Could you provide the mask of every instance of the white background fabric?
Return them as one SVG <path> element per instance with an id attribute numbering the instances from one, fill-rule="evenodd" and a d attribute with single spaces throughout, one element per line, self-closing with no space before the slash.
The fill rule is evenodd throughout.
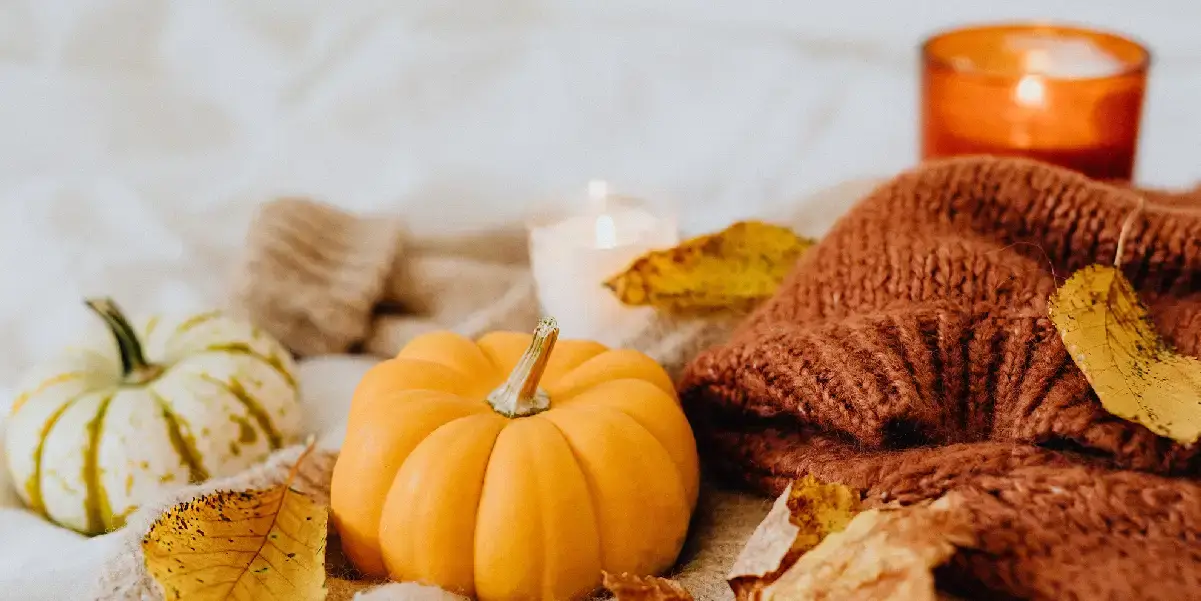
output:
<path id="1" fill-rule="evenodd" d="M 5 412 L 17 375 L 69 340 L 95 328 L 79 300 L 85 295 L 111 294 L 132 313 L 221 305 L 227 278 L 256 202 L 281 193 L 307 194 L 349 209 L 400 214 L 418 231 L 462 232 L 507 223 L 569 200 L 591 178 L 607 178 L 616 188 L 673 208 L 689 233 L 719 227 L 733 219 L 772 213 L 846 179 L 891 174 L 916 159 L 916 46 L 928 32 L 967 21 L 1044 17 L 1094 24 L 1137 35 L 1155 51 L 1138 171 L 1140 184 L 1191 186 L 1201 175 L 1201 4 L 1188 0 L 1148 2 L 992 0 L 780 2 L 514 0 L 510 1 L 128 0 L 9 0 L 0 3 L 0 330 L 7 344 L 0 356 L 0 413 Z M 54 546 L 53 532 L 29 539 L 5 527 L 20 516 L 6 511 L 0 519 L 0 598 L 10 593 L 13 577 L 44 581 L 24 560 Z M 811 234 L 820 234 L 838 209 L 814 204 Z M 87 560 L 83 551 L 45 563 L 47 569 Z M 79 581 L 78 570 L 57 580 Z"/>

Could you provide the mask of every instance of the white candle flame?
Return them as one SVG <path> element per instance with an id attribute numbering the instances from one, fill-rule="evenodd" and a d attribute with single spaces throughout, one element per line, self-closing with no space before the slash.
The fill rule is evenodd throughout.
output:
<path id="1" fill-rule="evenodd" d="M 594 212 L 596 213 L 594 246 L 598 249 L 610 249 L 617 246 L 617 239 L 616 224 L 613 217 L 606 213 L 609 190 L 607 182 L 603 180 L 590 180 L 588 184 L 588 196 Z"/>
<path id="2" fill-rule="evenodd" d="M 589 202 L 593 211 L 597 213 L 604 213 L 607 207 L 607 200 L 609 195 L 609 191 L 607 182 L 603 180 L 591 180 L 588 184 L 588 190 Z"/>
<path id="3" fill-rule="evenodd" d="M 613 217 L 607 214 L 602 214 L 597 217 L 595 225 L 595 246 L 599 249 L 610 249 L 617 246 L 617 237 L 616 226 Z"/>
<path id="4" fill-rule="evenodd" d="M 1035 48 L 1023 56 L 1025 66 L 1024 70 L 1028 73 L 1035 74 L 1045 74 L 1054 67 L 1054 63 L 1051 59 L 1051 55 L 1046 48 Z"/>
<path id="5" fill-rule="evenodd" d="M 608 196 L 608 185 L 606 181 L 602 180 L 591 180 L 588 184 L 588 189 L 589 197 L 594 200 L 602 200 Z"/>
<path id="6" fill-rule="evenodd" d="M 1041 78 L 1033 75 L 1027 75 L 1021 78 L 1014 91 L 1014 95 L 1015 99 L 1019 104 L 1031 107 L 1039 107 L 1044 105 L 1045 101 L 1045 85 Z"/>

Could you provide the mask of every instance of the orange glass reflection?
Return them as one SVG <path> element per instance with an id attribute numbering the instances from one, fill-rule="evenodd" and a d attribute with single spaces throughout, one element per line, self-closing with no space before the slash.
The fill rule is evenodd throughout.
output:
<path id="1" fill-rule="evenodd" d="M 923 159 L 970 154 L 1024 156 L 1071 168 L 1098 179 L 1131 180 L 1133 171 L 1150 53 L 1138 43 L 1114 34 L 1068 26 L 1040 24 L 1007 24 L 958 29 L 929 38 L 922 47 L 921 155 Z"/>

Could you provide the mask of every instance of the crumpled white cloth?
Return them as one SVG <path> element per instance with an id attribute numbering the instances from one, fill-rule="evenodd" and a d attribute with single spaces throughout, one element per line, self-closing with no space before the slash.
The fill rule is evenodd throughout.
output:
<path id="1" fill-rule="evenodd" d="M 415 230 L 459 233 L 509 222 L 578 201 L 588 178 L 606 178 L 617 192 L 635 193 L 676 214 L 686 232 L 695 233 L 787 208 L 808 216 L 806 234 L 819 235 L 840 212 L 814 193 L 850 179 L 888 175 L 913 163 L 916 146 L 916 46 L 931 31 L 967 21 L 1045 18 L 1087 22 L 1137 35 L 1156 50 L 1140 152 L 1139 183 L 1190 186 L 1201 172 L 1201 38 L 1195 35 L 1201 4 L 934 0 L 915 4 L 854 0 L 825 3 L 547 0 L 437 2 L 228 0 L 16 0 L 0 3 L 0 328 L 0 417 L 6 413 L 18 375 L 85 331 L 105 335 L 80 303 L 83 296 L 109 294 L 132 313 L 218 307 L 255 204 L 277 194 L 304 194 L 353 210 L 400 213 Z M 105 539 L 83 541 L 14 510 L 0 510 L 0 599 L 70 599 Z M 334 424 L 336 405 L 314 406 L 320 423 Z M 0 468 L 0 506 L 16 500 Z"/>

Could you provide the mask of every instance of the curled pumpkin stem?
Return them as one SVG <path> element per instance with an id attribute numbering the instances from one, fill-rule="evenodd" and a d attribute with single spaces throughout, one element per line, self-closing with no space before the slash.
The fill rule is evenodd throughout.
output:
<path id="1" fill-rule="evenodd" d="M 522 417 L 536 414 L 549 408 L 549 397 L 538 385 L 545 370 L 558 337 L 559 331 L 556 320 L 552 317 L 544 317 L 539 322 L 534 332 L 530 345 L 517 363 L 505 383 L 488 395 L 487 402 L 497 412 L 508 417 Z"/>
<path id="2" fill-rule="evenodd" d="M 151 363 L 145 358 L 142 346 L 133 327 L 113 300 L 106 298 L 84 300 L 87 306 L 106 322 L 114 336 L 118 347 L 121 361 L 124 381 L 130 384 L 142 384 L 157 378 L 162 372 L 162 367 Z"/>

